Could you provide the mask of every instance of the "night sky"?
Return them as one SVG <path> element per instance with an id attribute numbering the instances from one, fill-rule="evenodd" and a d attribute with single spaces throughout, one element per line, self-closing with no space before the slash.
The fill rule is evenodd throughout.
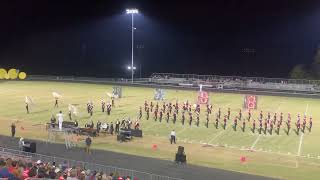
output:
<path id="1" fill-rule="evenodd" d="M 157 1 L 153 0 L 127 1 L 118 0 L 110 1 L 105 0 L 98 1 L 42 0 L 36 1 L 30 0 L 26 1 L 2 0 L 0 4 L 0 67 L 20 69 L 30 74 L 67 75 L 105 77 L 130 77 L 130 73 L 126 68 L 131 62 L 131 16 L 124 13 L 127 7 L 137 7 L 141 13 L 135 16 L 135 65 L 138 69 L 136 74 L 138 78 L 141 70 L 142 76 L 148 76 L 154 72 L 188 73 L 203 74 L 230 75 L 276 77 L 286 77 L 293 66 L 297 64 L 311 64 L 316 50 L 320 44 L 320 1 L 304 0 L 240 0 L 182 1 L 165 0 Z"/>

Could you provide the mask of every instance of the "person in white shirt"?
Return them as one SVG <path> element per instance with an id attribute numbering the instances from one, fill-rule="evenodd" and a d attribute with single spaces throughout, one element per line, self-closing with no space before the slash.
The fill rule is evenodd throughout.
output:
<path id="1" fill-rule="evenodd" d="M 170 134 L 171 137 L 170 140 L 171 145 L 174 141 L 174 144 L 176 144 L 176 134 L 175 130 L 172 130 Z"/>
<path id="2" fill-rule="evenodd" d="M 24 138 L 21 137 L 19 141 L 19 150 L 23 151 L 24 142 Z"/>
<path id="3" fill-rule="evenodd" d="M 62 111 L 61 111 L 57 114 L 59 126 L 59 130 L 62 130 L 63 116 Z"/>

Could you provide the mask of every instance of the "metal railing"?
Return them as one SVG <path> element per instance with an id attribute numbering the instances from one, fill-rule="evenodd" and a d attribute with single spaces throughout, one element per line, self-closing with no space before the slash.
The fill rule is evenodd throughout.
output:
<path id="1" fill-rule="evenodd" d="M 43 162 L 51 162 L 49 163 L 55 162 L 57 166 L 58 165 L 65 165 L 69 168 L 74 166 L 76 167 L 80 167 L 84 170 L 88 169 L 92 171 L 94 170 L 97 172 L 102 172 L 107 174 L 107 175 L 111 173 L 117 173 L 121 176 L 129 176 L 138 178 L 140 180 L 182 180 L 184 179 L 170 177 L 139 171 L 134 170 L 130 169 L 121 168 L 113 166 L 109 166 L 98 164 L 80 161 L 63 158 L 59 157 L 43 155 L 42 154 L 32 153 L 22 151 L 11 149 L 0 147 L 0 155 L 7 157 L 9 156 L 16 157 L 19 159 L 23 158 L 27 161 L 37 162 L 35 161 L 40 160 Z"/>

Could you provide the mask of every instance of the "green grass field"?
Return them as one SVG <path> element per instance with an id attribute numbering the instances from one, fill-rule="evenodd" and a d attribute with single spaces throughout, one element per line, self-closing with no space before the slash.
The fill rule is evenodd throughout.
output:
<path id="1" fill-rule="evenodd" d="M 214 128 L 215 113 L 219 106 L 224 114 L 229 106 L 231 110 L 231 119 L 237 115 L 240 108 L 242 108 L 244 95 L 223 93 L 210 93 L 210 100 L 214 111 L 210 118 L 209 128 L 205 128 L 205 114 L 201 113 L 200 127 L 185 125 L 180 124 L 181 114 L 179 114 L 177 124 L 155 121 L 151 113 L 148 122 L 143 115 L 141 126 L 144 134 L 144 138 L 135 138 L 131 143 L 118 143 L 115 136 L 108 135 L 98 137 L 93 140 L 94 148 L 110 150 L 120 152 L 163 159 L 172 160 L 179 144 L 185 147 L 188 163 L 205 166 L 285 179 L 320 179 L 320 127 L 319 123 L 320 115 L 320 99 L 267 96 L 259 96 L 257 110 L 253 111 L 253 118 L 258 117 L 260 110 L 271 113 L 271 118 L 276 111 L 285 113 L 284 119 L 286 121 L 288 112 L 292 113 L 292 119 L 294 123 L 299 112 L 302 116 L 305 112 L 308 117 L 312 115 L 314 124 L 311 134 L 307 130 L 305 134 L 296 135 L 293 130 L 288 136 L 281 128 L 280 135 L 261 135 L 257 132 L 253 133 L 249 130 L 251 123 L 247 125 L 245 133 L 240 130 L 241 122 L 239 122 L 238 130 L 234 131 L 231 126 L 233 121 L 229 122 L 226 130 Z M 67 119 L 68 104 L 78 104 L 79 114 L 77 119 L 82 127 L 90 118 L 86 111 L 86 104 L 90 99 L 95 104 L 93 119 L 95 123 L 97 120 L 109 122 L 126 117 L 137 118 L 139 106 L 143 106 L 145 99 L 149 102 L 153 100 L 154 88 L 123 87 L 123 93 L 124 97 L 115 101 L 116 106 L 109 116 L 101 112 L 101 99 L 110 101 L 105 92 L 112 92 L 112 86 L 96 84 L 15 81 L 0 81 L 0 134 L 10 135 L 10 124 L 17 120 L 17 136 L 46 140 L 47 136 L 44 125 L 50 118 L 51 114 L 55 114 L 61 109 L 65 114 Z M 192 103 L 196 101 L 197 91 L 166 90 L 166 102 L 173 102 L 177 100 L 181 103 L 187 100 Z M 54 101 L 51 92 L 59 92 L 63 97 L 60 102 L 60 108 L 53 109 Z M 25 104 L 25 95 L 33 98 L 35 104 L 30 109 L 31 113 L 26 115 Z M 169 134 L 172 129 L 176 129 L 178 141 L 177 145 L 170 145 L 168 139 Z M 247 163 L 240 163 L 240 156 L 247 156 Z M 256 152 L 250 152 L 242 149 L 254 148 Z M 152 148 L 153 144 L 159 145 L 157 151 Z M 212 147 L 205 147 L 204 143 L 212 144 Z M 202 113 L 206 109 L 202 107 Z"/>

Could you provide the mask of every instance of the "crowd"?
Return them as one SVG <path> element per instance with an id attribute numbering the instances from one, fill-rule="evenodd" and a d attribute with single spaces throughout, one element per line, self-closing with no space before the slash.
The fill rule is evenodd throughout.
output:
<path id="1" fill-rule="evenodd" d="M 107 174 L 103 172 L 99 172 L 94 170 L 84 169 L 82 167 L 78 166 L 69 167 L 66 161 L 58 165 L 54 161 L 53 163 L 43 162 L 40 160 L 34 162 L 29 159 L 20 158 L 16 158 L 11 156 L 3 155 L 5 154 L 0 154 L 0 179 L 16 180 L 39 179 L 48 179 L 71 180 L 138 180 L 136 177 L 122 176 L 117 173 L 113 173 Z"/>

